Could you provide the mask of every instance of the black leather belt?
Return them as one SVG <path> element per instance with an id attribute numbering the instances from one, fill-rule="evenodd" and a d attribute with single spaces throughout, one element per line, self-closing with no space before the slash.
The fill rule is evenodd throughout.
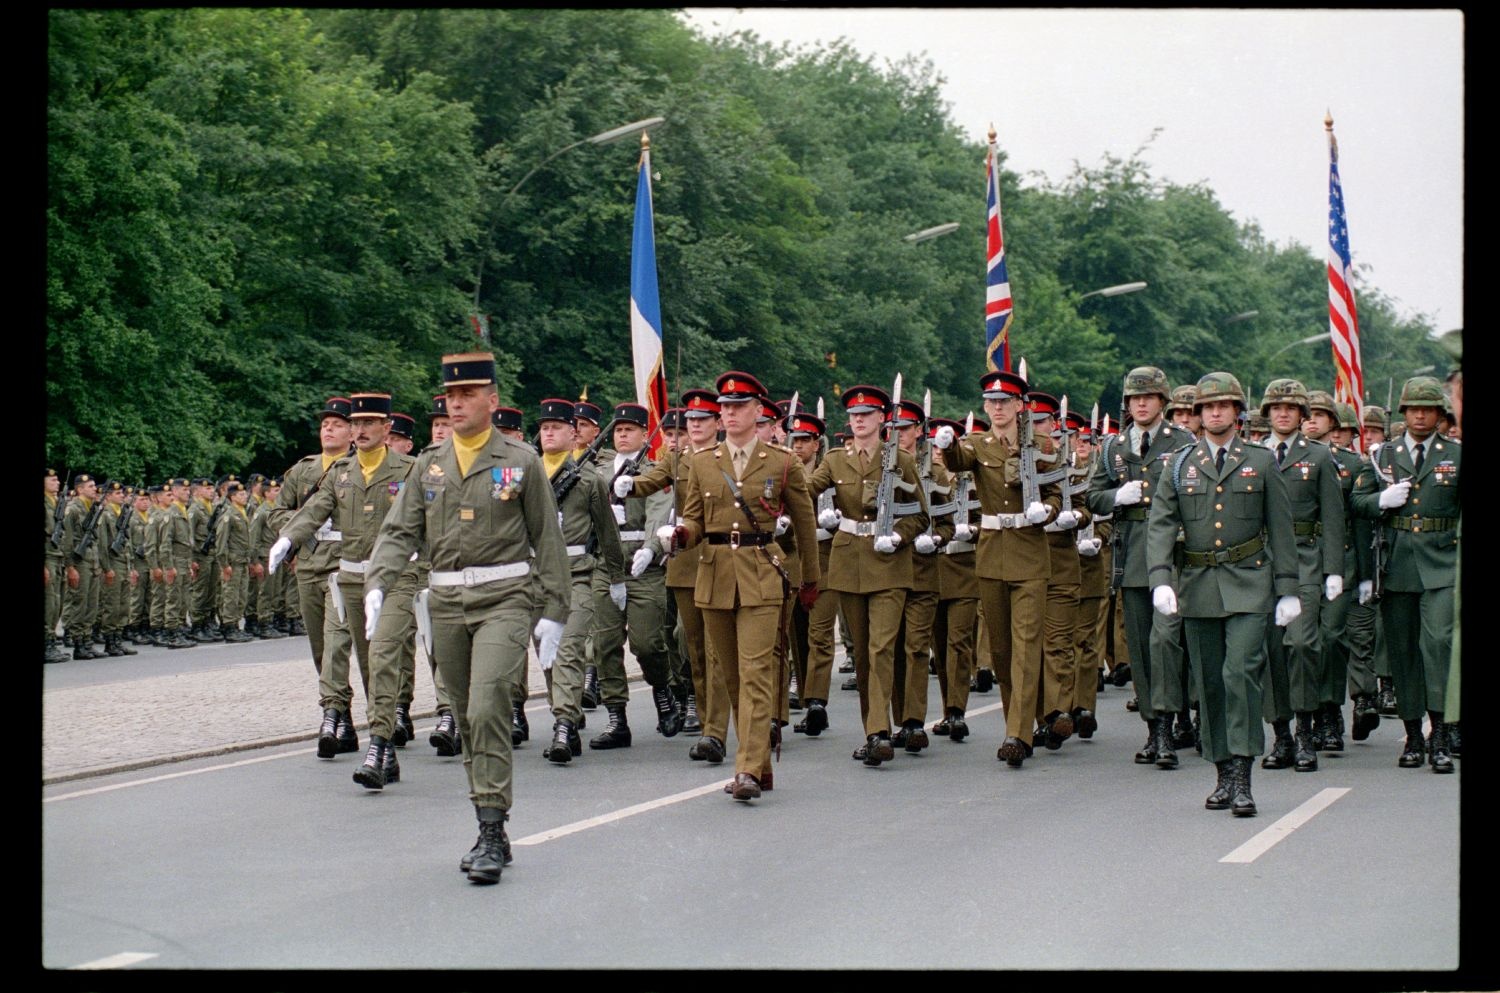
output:
<path id="1" fill-rule="evenodd" d="M 1185 551 L 1184 556 L 1184 565 L 1188 567 L 1211 567 L 1238 562 L 1260 552 L 1264 546 L 1263 537 L 1257 537 L 1242 544 L 1225 549 L 1209 552 Z"/>
<path id="2" fill-rule="evenodd" d="M 750 546 L 762 546 L 770 544 L 773 540 L 773 536 L 767 533 L 741 532 L 732 532 L 728 533 L 709 533 L 705 535 L 705 540 L 712 545 L 727 545 L 731 547 Z"/>

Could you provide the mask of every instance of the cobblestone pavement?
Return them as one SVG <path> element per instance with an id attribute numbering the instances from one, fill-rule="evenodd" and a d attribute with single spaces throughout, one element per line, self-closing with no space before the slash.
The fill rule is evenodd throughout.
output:
<path id="1" fill-rule="evenodd" d="M 120 679 L 120 669 L 139 659 L 161 659 L 169 650 L 141 647 L 136 657 L 97 663 L 71 662 L 62 665 L 109 665 L 113 681 L 44 689 L 42 708 L 42 776 L 45 784 L 187 759 L 315 738 L 321 713 L 317 705 L 317 683 L 304 637 L 276 641 L 275 660 L 251 663 L 233 662 L 238 645 L 211 644 L 174 655 L 192 668 L 169 674 Z M 427 659 L 419 646 L 416 663 L 417 679 L 412 712 L 421 739 L 426 727 L 419 722 L 434 715 L 435 699 Z M 353 662 L 350 671 L 355 683 L 353 717 L 363 736 L 367 728 L 365 704 Z M 529 666 L 529 688 L 532 699 L 545 697 L 545 685 L 534 656 Z M 626 649 L 626 670 L 629 679 L 640 679 L 640 668 Z"/>

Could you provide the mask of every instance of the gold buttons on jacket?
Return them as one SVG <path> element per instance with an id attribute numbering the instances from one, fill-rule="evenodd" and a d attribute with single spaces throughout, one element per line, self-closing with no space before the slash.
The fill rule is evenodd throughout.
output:
<path id="1" fill-rule="evenodd" d="M 1222 539 L 1215 539 L 1214 543 L 1216 547 L 1222 546 Z"/>
<path id="2" fill-rule="evenodd" d="M 1221 521 L 1215 521 L 1213 526 L 1217 529 L 1221 529 L 1223 525 Z"/>
<path id="3" fill-rule="evenodd" d="M 1215 511 L 1222 511 L 1224 506 L 1220 503 L 1215 504 Z"/>

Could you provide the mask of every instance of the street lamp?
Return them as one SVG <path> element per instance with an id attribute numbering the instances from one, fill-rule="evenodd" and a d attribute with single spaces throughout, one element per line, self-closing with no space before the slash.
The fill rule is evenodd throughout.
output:
<path id="1" fill-rule="evenodd" d="M 1095 296 L 1112 297 L 1137 292 L 1147 288 L 1148 283 L 1144 281 L 1136 281 L 1106 287 L 1083 294 L 1077 299 L 1081 301 Z"/>
<path id="2" fill-rule="evenodd" d="M 656 116 L 623 125 L 576 141 L 551 153 L 523 176 L 503 197 L 485 238 L 486 246 L 492 236 L 502 209 L 527 181 L 544 167 L 562 155 L 584 144 L 606 145 L 665 123 L 665 117 Z M 476 273 L 473 305 L 476 316 L 479 310 L 485 253 L 482 246 Z"/>
<path id="3" fill-rule="evenodd" d="M 1249 310 L 1232 315 L 1222 322 L 1222 326 L 1226 327 L 1234 324 L 1253 319 L 1259 315 L 1259 310 Z"/>
<path id="4" fill-rule="evenodd" d="M 960 227 L 959 222 L 948 222 L 905 235 L 902 240 L 913 244 L 931 240 L 954 232 Z"/>
<path id="5" fill-rule="evenodd" d="M 1308 344 L 1331 339 L 1331 331 L 1288 342 L 1269 356 L 1266 361 L 1269 364 L 1275 357 L 1293 347 L 1300 345 Z"/>

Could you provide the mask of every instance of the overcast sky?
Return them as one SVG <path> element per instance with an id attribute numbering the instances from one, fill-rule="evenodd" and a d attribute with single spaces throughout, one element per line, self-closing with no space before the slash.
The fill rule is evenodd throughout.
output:
<path id="1" fill-rule="evenodd" d="M 859 51 L 880 60 L 925 53 L 943 77 L 953 120 L 978 142 L 993 121 L 1010 170 L 1062 179 L 1076 161 L 1096 165 L 1105 153 L 1128 156 L 1160 126 L 1162 132 L 1143 154 L 1154 175 L 1181 183 L 1204 181 L 1238 220 L 1253 220 L 1276 243 L 1300 242 L 1321 259 L 1327 255 L 1328 150 L 1323 117 L 1333 114 L 1354 261 L 1370 266 L 1366 279 L 1396 301 L 1402 315 L 1425 314 L 1439 331 L 1463 324 L 1463 15 L 1458 11 L 1024 10 L 789 8 L 689 8 L 687 22 L 707 34 L 746 29 L 769 41 L 801 44 L 845 38 Z M 931 220 L 982 223 L 982 177 L 976 180 L 974 217 Z"/>

